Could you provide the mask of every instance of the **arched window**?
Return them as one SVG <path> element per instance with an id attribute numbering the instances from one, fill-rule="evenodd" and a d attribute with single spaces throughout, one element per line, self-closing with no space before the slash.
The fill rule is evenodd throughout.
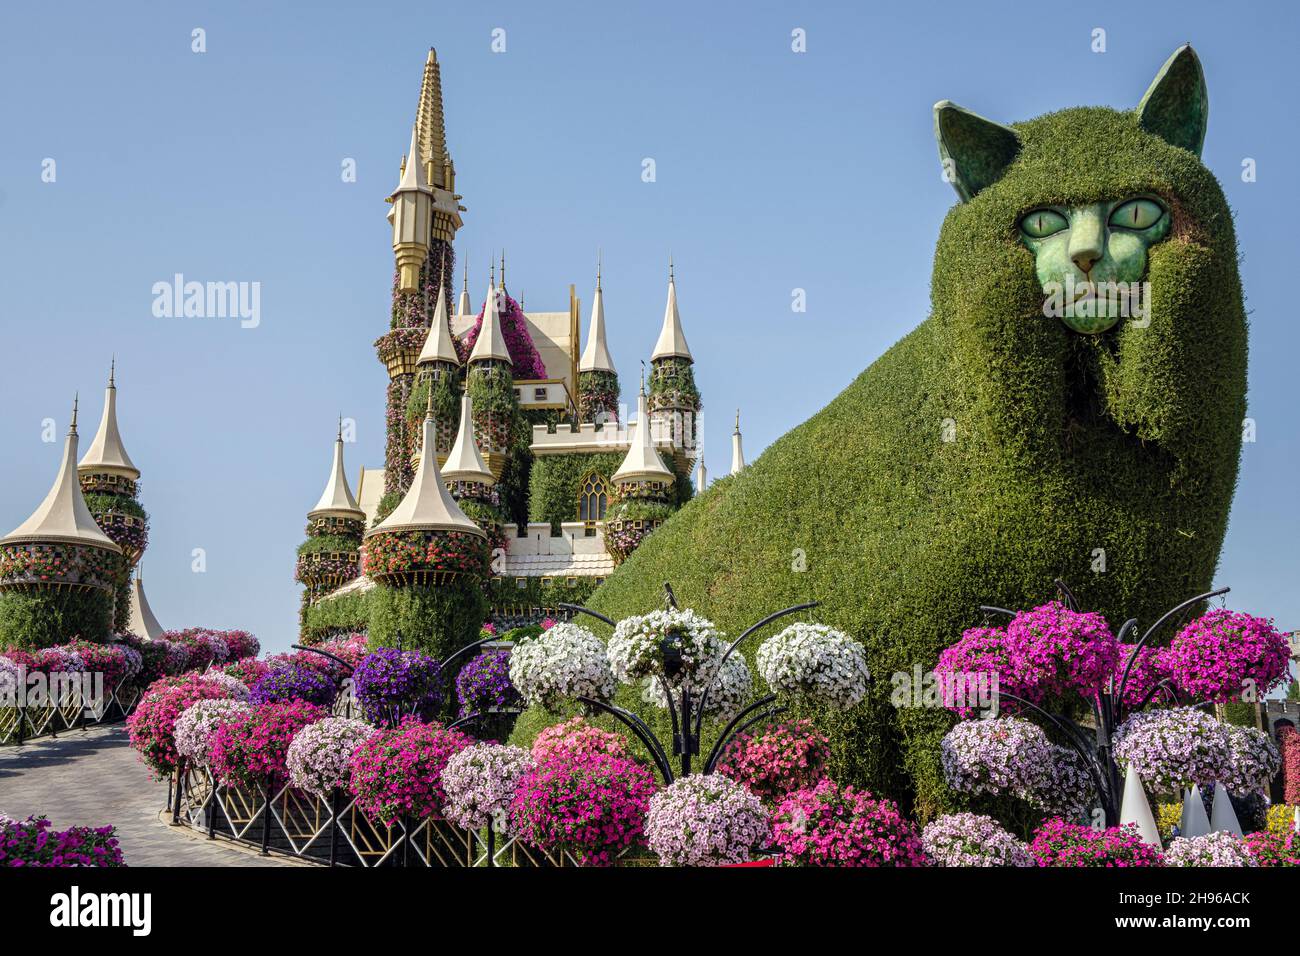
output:
<path id="1" fill-rule="evenodd" d="M 608 483 L 606 478 L 598 473 L 592 472 L 584 476 L 580 486 L 578 502 L 578 518 L 586 524 L 585 533 L 588 537 L 596 535 L 596 522 L 605 519 L 608 499 Z"/>

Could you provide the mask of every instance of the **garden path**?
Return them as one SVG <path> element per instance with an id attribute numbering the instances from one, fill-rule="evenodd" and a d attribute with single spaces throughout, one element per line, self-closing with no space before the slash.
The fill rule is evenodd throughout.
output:
<path id="1" fill-rule="evenodd" d="M 207 866 L 269 866 L 300 865 L 281 857 L 262 857 L 255 851 L 220 841 L 210 841 L 186 828 L 169 826 L 160 812 L 167 802 L 167 783 L 154 780 L 129 745 L 125 725 L 119 724 L 66 733 L 57 738 L 43 738 L 18 746 L 0 747 L 0 812 L 21 820 L 30 815 L 47 815 L 55 828 L 114 825 L 128 866 L 200 867 Z"/>

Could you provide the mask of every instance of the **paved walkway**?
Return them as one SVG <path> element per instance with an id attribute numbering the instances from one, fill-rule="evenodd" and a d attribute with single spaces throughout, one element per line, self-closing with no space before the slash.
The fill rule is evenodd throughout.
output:
<path id="1" fill-rule="evenodd" d="M 55 828 L 114 825 L 128 866 L 266 866 L 301 865 L 283 858 L 261 856 L 256 852 L 221 841 L 211 841 L 185 828 L 169 826 L 160 814 L 167 801 L 167 784 L 154 780 L 129 745 L 125 726 L 120 724 L 61 735 L 58 739 L 43 738 L 18 746 L 0 746 L 0 812 L 21 820 L 32 814 L 48 816 Z"/>

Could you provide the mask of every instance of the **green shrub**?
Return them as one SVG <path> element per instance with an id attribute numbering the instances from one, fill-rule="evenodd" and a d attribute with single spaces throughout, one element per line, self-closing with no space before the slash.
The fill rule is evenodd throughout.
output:
<path id="1" fill-rule="evenodd" d="M 97 643 L 106 642 L 110 637 L 113 620 L 113 597 L 99 590 L 47 590 L 42 592 L 7 591 L 0 594 L 0 649 L 17 649 L 34 650 L 79 639 Z"/>
<path id="2" fill-rule="evenodd" d="M 400 588 L 378 583 L 369 593 L 370 621 L 368 634 L 371 647 L 398 647 L 405 649 L 417 649 L 442 659 L 477 639 L 486 611 L 486 603 L 481 586 L 472 579 L 435 587 L 412 586 Z"/>
<path id="3" fill-rule="evenodd" d="M 368 631 L 370 618 L 370 598 L 373 591 L 354 592 L 323 600 L 307 607 L 303 613 L 303 618 L 301 638 L 304 644 L 317 644 L 337 635 Z"/>

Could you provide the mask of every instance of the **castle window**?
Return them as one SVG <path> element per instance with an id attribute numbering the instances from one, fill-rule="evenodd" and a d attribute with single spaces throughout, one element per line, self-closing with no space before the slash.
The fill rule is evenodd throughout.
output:
<path id="1" fill-rule="evenodd" d="M 546 387 L 534 387 L 534 401 L 539 402 L 545 402 L 548 397 L 548 391 Z"/>
<path id="2" fill-rule="evenodd" d="M 578 503 L 578 518 L 585 523 L 584 533 L 586 537 L 594 537 L 596 533 L 596 523 L 605 519 L 608 500 L 608 483 L 605 477 L 596 472 L 589 472 L 581 481 Z"/>
<path id="3" fill-rule="evenodd" d="M 517 577 L 515 580 L 516 588 L 524 591 L 527 587 L 527 582 L 526 578 L 522 577 Z"/>
<path id="4" fill-rule="evenodd" d="M 555 579 L 548 577 L 544 577 L 540 580 L 543 587 L 549 587 L 553 585 Z"/>

